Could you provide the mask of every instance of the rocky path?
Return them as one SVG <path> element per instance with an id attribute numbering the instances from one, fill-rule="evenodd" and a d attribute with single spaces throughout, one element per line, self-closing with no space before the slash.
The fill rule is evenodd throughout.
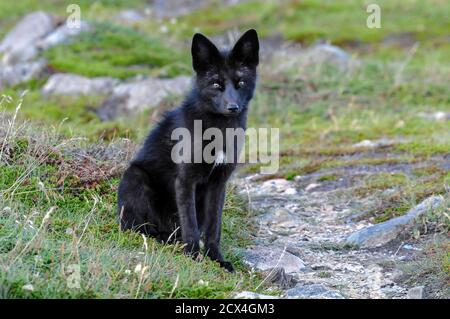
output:
<path id="1" fill-rule="evenodd" d="M 353 196 L 350 190 L 355 188 L 364 176 L 371 173 L 369 168 L 363 174 L 356 168 L 347 171 L 347 176 L 336 181 L 311 182 L 312 174 L 298 177 L 292 181 L 281 179 L 261 180 L 262 175 L 254 175 L 238 179 L 237 183 L 242 195 L 248 197 L 250 207 L 255 214 L 255 245 L 248 248 L 244 254 L 244 261 L 257 270 L 266 274 L 266 280 L 276 283 L 283 291 L 281 297 L 296 298 L 408 298 L 415 292 L 397 284 L 395 278 L 401 274 L 395 265 L 409 259 L 420 249 L 399 239 L 401 233 L 415 217 L 440 204 L 443 198 L 437 196 L 429 198 L 404 217 L 391 220 L 374 226 L 366 220 L 357 221 L 353 218 L 357 212 L 371 204 L 367 198 L 359 199 Z M 383 167 L 386 170 L 397 169 L 392 165 Z M 405 166 L 403 170 L 412 168 Z M 351 176 L 356 177 L 349 182 Z"/>

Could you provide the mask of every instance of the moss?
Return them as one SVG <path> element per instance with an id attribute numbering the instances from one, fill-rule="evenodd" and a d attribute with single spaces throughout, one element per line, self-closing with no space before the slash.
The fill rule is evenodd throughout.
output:
<path id="1" fill-rule="evenodd" d="M 338 175 L 334 174 L 331 174 L 327 175 L 323 175 L 318 178 L 318 181 L 321 182 L 330 181 L 334 181 L 338 179 Z"/>
<path id="2" fill-rule="evenodd" d="M 190 69 L 186 55 L 166 46 L 158 39 L 149 37 L 130 28 L 104 23 L 97 23 L 92 26 L 92 30 L 81 33 L 77 40 L 69 44 L 65 44 L 54 47 L 45 53 L 51 67 L 57 71 L 75 73 L 90 77 L 109 76 L 121 79 L 144 74 L 170 77 L 181 74 L 190 74 Z"/>

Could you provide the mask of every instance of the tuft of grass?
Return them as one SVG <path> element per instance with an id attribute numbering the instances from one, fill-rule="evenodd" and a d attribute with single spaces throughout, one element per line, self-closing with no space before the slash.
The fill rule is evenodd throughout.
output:
<path id="1" fill-rule="evenodd" d="M 238 249 L 249 243 L 247 205 L 230 189 L 226 200 L 224 212 L 223 243 L 224 253 L 236 266 L 238 274 L 229 274 L 216 263 L 207 258 L 197 261 L 183 255 L 180 245 L 162 245 L 150 238 L 143 238 L 137 233 L 120 231 L 117 220 L 116 195 L 120 174 L 133 153 L 134 145 L 126 141 L 117 140 L 106 144 L 100 143 L 92 144 L 84 139 L 64 138 L 55 131 L 45 131 L 29 125 L 21 125 L 2 113 L 0 129 L 7 129 L 8 134 L 2 131 L 0 142 L 2 146 L 0 188 L 0 294 L 1 298 L 226 298 L 241 290 L 251 290 L 264 291 L 265 287 L 256 289 L 263 279 L 257 275 L 250 273 L 240 260 Z"/>
<path id="2" fill-rule="evenodd" d="M 93 24 L 92 30 L 81 33 L 77 40 L 67 44 L 63 44 L 52 48 L 45 53 L 51 67 L 58 72 L 66 72 L 79 74 L 89 77 L 109 76 L 122 79 L 139 75 L 156 75 L 166 77 L 171 77 L 181 74 L 190 74 L 190 69 L 186 55 L 166 46 L 163 42 L 156 38 L 151 38 L 128 27 L 119 26 L 104 22 Z"/>
<path id="3" fill-rule="evenodd" d="M 441 235 L 436 237 L 434 240 L 430 240 L 423 246 L 423 250 L 414 260 L 401 265 L 400 268 L 403 273 L 403 275 L 400 280 L 402 283 L 412 287 L 417 286 L 425 286 L 425 298 L 438 299 L 446 299 L 450 298 L 450 243 L 448 239 Z"/>

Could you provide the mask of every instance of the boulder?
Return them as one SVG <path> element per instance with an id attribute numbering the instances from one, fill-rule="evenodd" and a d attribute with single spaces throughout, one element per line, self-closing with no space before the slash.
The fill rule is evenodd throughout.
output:
<path id="1" fill-rule="evenodd" d="M 42 94 L 47 95 L 65 95 L 74 96 L 81 95 L 88 96 L 105 95 L 110 94 L 113 90 L 115 85 L 116 85 L 120 82 L 116 79 L 105 77 L 89 78 L 74 74 L 57 73 L 52 75 L 48 80 L 41 90 Z"/>
<path id="2" fill-rule="evenodd" d="M 36 48 L 36 42 L 51 32 L 56 26 L 55 19 L 50 15 L 41 11 L 34 12 L 27 15 L 6 35 L 0 44 L 0 53 L 3 53 L 3 64 L 16 64 L 20 62 L 28 61 L 37 56 L 38 52 Z"/>
<path id="3" fill-rule="evenodd" d="M 360 230 L 350 235 L 345 241 L 349 244 L 359 246 L 363 248 L 373 248 L 385 245 L 398 237 L 406 229 L 412 226 L 416 218 L 438 207 L 443 202 L 443 198 L 440 196 L 433 196 L 426 199 L 416 206 L 409 210 L 406 214 L 378 224 L 376 224 Z"/>
<path id="4" fill-rule="evenodd" d="M 64 43 L 68 41 L 73 37 L 77 36 L 82 32 L 89 31 L 89 25 L 87 22 L 81 21 L 81 24 L 79 28 L 70 28 L 65 24 L 61 25 L 42 39 L 38 40 L 36 43 L 37 47 L 42 50 L 46 50 L 49 48 L 59 44 Z"/>
<path id="5" fill-rule="evenodd" d="M 256 247 L 247 249 L 245 250 L 243 259 L 246 264 L 257 269 L 261 271 L 267 271 L 272 269 L 277 268 L 276 271 L 279 272 L 279 268 L 282 268 L 286 274 L 290 274 L 302 271 L 306 267 L 302 260 L 298 257 L 286 251 L 279 247 L 270 247 L 256 246 Z"/>
<path id="6" fill-rule="evenodd" d="M 40 76 L 45 70 L 47 66 L 47 62 L 43 59 L 36 61 L 4 66 L 0 70 L 0 88 L 6 86 L 13 86 L 23 82 L 31 80 L 32 78 L 36 78 Z"/>
<path id="7" fill-rule="evenodd" d="M 111 96 L 103 103 L 102 107 L 98 110 L 98 114 L 102 120 L 110 120 L 122 115 L 133 114 L 148 108 L 156 107 L 163 99 L 172 94 L 179 95 L 187 91 L 190 85 L 190 78 L 186 76 L 181 76 L 169 79 L 149 78 L 142 80 L 137 80 L 117 85 L 114 89 Z"/>

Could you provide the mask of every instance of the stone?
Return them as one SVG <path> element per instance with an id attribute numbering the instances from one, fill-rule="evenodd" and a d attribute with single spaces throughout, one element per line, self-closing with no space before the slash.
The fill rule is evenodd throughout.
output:
<path id="1" fill-rule="evenodd" d="M 51 47 L 68 42 L 72 38 L 78 35 L 82 32 L 88 31 L 90 27 L 88 23 L 82 20 L 79 28 L 70 28 L 65 24 L 61 25 L 49 34 L 42 39 L 38 40 L 36 43 L 37 47 L 42 50 L 46 50 Z"/>
<path id="2" fill-rule="evenodd" d="M 325 43 L 315 45 L 305 48 L 298 44 L 290 43 L 284 45 L 280 45 L 278 49 L 268 56 L 271 63 L 267 63 L 268 68 L 264 70 L 270 74 L 278 74 L 279 72 L 283 72 L 295 70 L 303 70 L 309 67 L 332 67 L 341 72 L 353 69 L 361 65 L 360 61 L 352 57 L 343 49 L 333 45 Z"/>
<path id="3" fill-rule="evenodd" d="M 349 244 L 358 246 L 362 248 L 373 248 L 382 246 L 390 242 L 395 239 L 406 229 L 411 226 L 416 218 L 439 206 L 443 202 L 443 198 L 440 196 L 433 196 L 426 199 L 418 205 L 409 210 L 406 214 L 378 224 L 367 227 L 355 232 L 348 237 L 345 241 Z"/>
<path id="4" fill-rule="evenodd" d="M 116 21 L 124 23 L 133 23 L 141 21 L 145 19 L 144 15 L 138 11 L 133 9 L 127 9 L 119 12 L 114 18 Z"/>
<path id="5" fill-rule="evenodd" d="M 323 44 L 319 44 L 314 46 L 308 50 L 309 57 L 314 64 L 318 64 L 328 62 L 333 64 L 339 68 L 344 68 L 349 61 L 350 57 L 348 53 L 341 48 L 330 44 L 325 43 Z"/>
<path id="6" fill-rule="evenodd" d="M 98 114 L 102 120 L 110 120 L 122 115 L 126 115 L 136 113 L 148 108 L 156 107 L 163 99 L 172 94 L 180 95 L 189 89 L 191 79 L 186 76 L 180 76 L 170 79 L 149 78 L 142 80 L 137 80 L 117 85 L 112 92 L 112 94 L 103 104 L 99 111 L 98 109 Z"/>
<path id="7" fill-rule="evenodd" d="M 287 188 L 284 192 L 285 195 L 295 195 L 297 194 L 297 190 L 295 188 L 289 187 L 291 188 Z"/>
<path id="8" fill-rule="evenodd" d="M 271 246 L 273 247 L 265 246 L 257 246 L 252 248 L 246 249 L 244 253 L 244 262 L 250 266 L 255 268 L 261 271 L 266 271 L 271 270 L 275 268 L 282 268 L 286 274 L 290 274 L 302 271 L 306 267 L 302 260 L 298 257 L 286 251 L 279 247 Z"/>
<path id="9" fill-rule="evenodd" d="M 41 90 L 42 94 L 47 95 L 63 95 L 74 96 L 81 95 L 88 96 L 105 95 L 110 94 L 113 90 L 115 85 L 116 85 L 120 82 L 116 79 L 105 77 L 89 78 L 75 74 L 63 73 L 58 73 L 52 75 L 48 80 Z"/>
<path id="10" fill-rule="evenodd" d="M 7 65 L 0 69 L 0 87 L 10 86 L 14 86 L 23 82 L 25 82 L 38 77 L 44 72 L 47 66 L 46 60 L 42 59 L 37 61 L 31 62 L 19 63 L 21 64 Z"/>
<path id="11" fill-rule="evenodd" d="M 206 0 L 186 0 L 182 2 L 174 0 L 155 0 L 153 5 L 152 10 L 154 14 L 157 18 L 163 18 L 174 17 L 182 15 L 187 14 L 204 6 L 209 2 Z"/>
<path id="12" fill-rule="evenodd" d="M 247 291 L 243 291 L 238 293 L 234 296 L 234 299 L 279 299 L 279 297 L 277 296 L 265 295 L 253 292 Z"/>
<path id="13" fill-rule="evenodd" d="M 305 191 L 308 191 L 313 190 L 313 189 L 318 187 L 319 186 L 321 185 L 316 183 L 310 183 L 312 184 L 309 184 L 305 187 Z"/>
<path id="14" fill-rule="evenodd" d="M 34 12 L 27 15 L 6 35 L 0 44 L 0 53 L 4 53 L 3 60 L 3 64 L 16 64 L 20 62 L 28 61 L 37 56 L 38 52 L 36 48 L 36 42 L 52 31 L 56 26 L 55 19 L 50 15 L 41 11 Z"/>
<path id="15" fill-rule="evenodd" d="M 380 139 L 378 140 L 373 141 L 369 140 L 364 140 L 355 144 L 352 145 L 352 147 L 357 148 L 374 148 L 390 146 L 395 144 L 395 141 L 387 139 Z"/>
<path id="16" fill-rule="evenodd" d="M 438 111 L 430 113 L 428 113 L 422 112 L 417 115 L 420 117 L 428 120 L 437 121 L 443 121 L 450 120 L 450 112 Z"/>
<path id="17" fill-rule="evenodd" d="M 288 290 L 286 292 L 288 298 L 294 298 L 315 299 L 344 299 L 344 297 L 337 291 L 329 289 L 322 284 L 308 284 L 299 283 L 295 287 Z"/>
<path id="18" fill-rule="evenodd" d="M 266 181 L 261 185 L 261 189 L 269 191 L 272 191 L 283 192 L 290 188 L 291 184 L 292 183 L 284 179 L 272 179 Z"/>
<path id="19" fill-rule="evenodd" d="M 423 299 L 424 297 L 424 286 L 416 286 L 416 287 L 409 289 L 408 293 L 407 294 L 407 298 L 410 299 Z"/>

